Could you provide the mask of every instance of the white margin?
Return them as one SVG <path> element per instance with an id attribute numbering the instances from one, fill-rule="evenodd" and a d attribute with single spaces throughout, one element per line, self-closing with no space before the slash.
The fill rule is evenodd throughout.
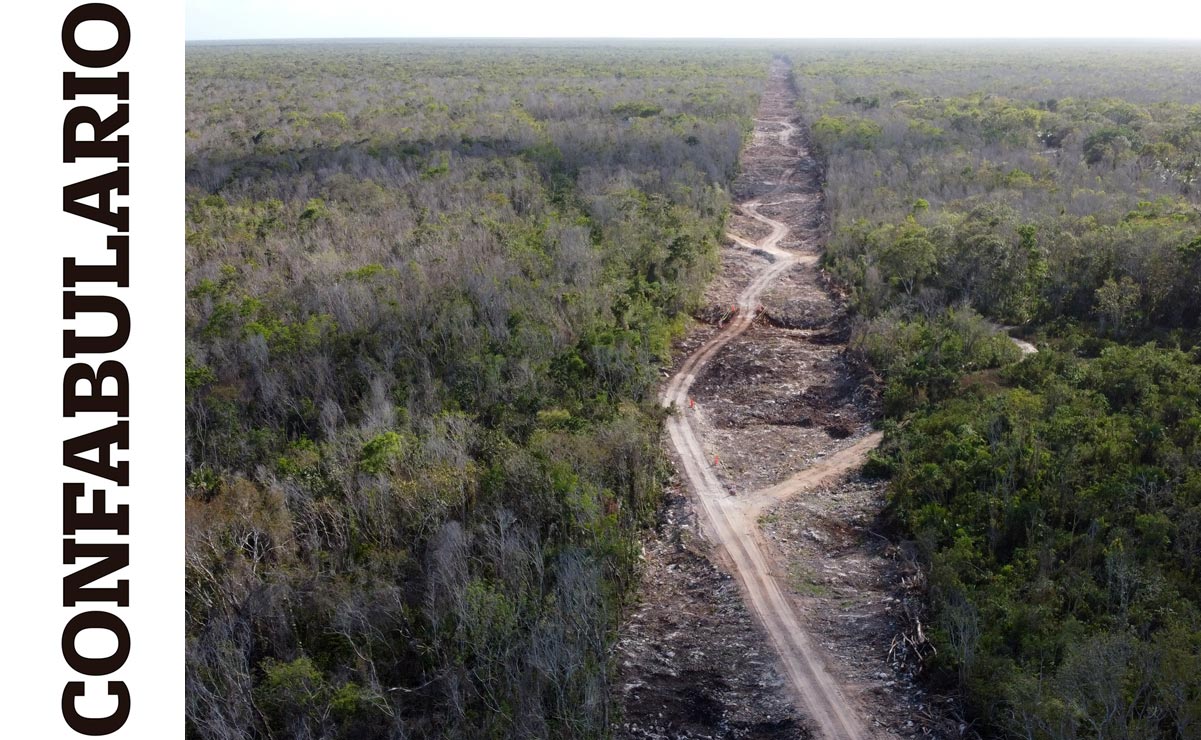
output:
<path id="1" fill-rule="evenodd" d="M 1 180 L 9 227 L 5 231 L 0 293 L 3 311 L 2 387 L 7 401 L 3 422 L 3 459 L 16 474 L 5 488 L 0 554 L 7 568 L 0 620 L 6 652 L 0 686 L 5 738 L 80 738 L 64 722 L 60 706 L 64 683 L 82 678 L 66 665 L 60 646 L 65 623 L 88 605 L 68 609 L 62 606 L 62 577 L 75 568 L 63 565 L 62 483 L 89 478 L 62 467 L 62 440 L 86 428 L 86 420 L 62 418 L 62 377 L 70 361 L 62 359 L 62 261 L 65 256 L 108 258 L 103 241 L 113 231 L 62 212 L 62 186 L 108 170 L 113 161 L 62 163 L 63 116 L 78 102 L 63 101 L 63 72 L 86 73 L 69 59 L 60 44 L 63 21 L 80 2 L 51 1 L 7 6 L 3 67 L 8 75 L 0 127 L 7 150 Z M 112 678 L 128 683 L 132 713 L 122 729 L 109 737 L 171 740 L 184 736 L 183 445 L 183 234 L 184 6 L 176 0 L 110 0 L 131 22 L 131 47 L 115 69 L 130 72 L 130 122 L 123 130 L 130 140 L 130 192 L 124 203 L 130 207 L 130 287 L 97 290 L 122 297 L 132 314 L 129 344 L 112 358 L 124 362 L 130 375 L 130 450 L 118 454 L 131 461 L 129 487 L 106 486 L 110 508 L 118 502 L 130 504 L 130 564 L 119 576 L 130 580 L 130 607 L 111 609 L 125 620 L 131 635 L 130 658 Z M 107 643 L 91 631 L 78 641 L 82 650 L 101 651 Z M 101 679 L 89 679 L 89 695 L 104 691 Z"/>

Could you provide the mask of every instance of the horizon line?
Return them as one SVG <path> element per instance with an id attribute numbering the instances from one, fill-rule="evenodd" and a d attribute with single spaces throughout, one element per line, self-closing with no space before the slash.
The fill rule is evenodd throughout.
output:
<path id="1" fill-rule="evenodd" d="M 847 36 L 776 37 L 734 36 L 729 37 L 711 36 L 432 36 L 327 36 L 261 37 L 227 37 L 185 38 L 185 43 L 288 42 L 321 41 L 706 41 L 769 42 L 834 42 L 922 41 L 929 42 L 954 41 L 1091 42 L 1201 42 L 1201 36 L 1190 37 L 1128 36 L 1023 36 L 865 36 L 861 37 Z"/>

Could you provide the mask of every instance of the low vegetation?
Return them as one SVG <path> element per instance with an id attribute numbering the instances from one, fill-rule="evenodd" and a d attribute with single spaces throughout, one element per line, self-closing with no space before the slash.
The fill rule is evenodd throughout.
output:
<path id="1" fill-rule="evenodd" d="M 655 396 L 659 364 L 714 267 L 732 179 L 768 65 L 766 52 L 667 45 L 449 45 L 413 43 L 190 45 L 187 64 L 187 729 L 195 738 L 605 737 L 614 725 L 609 648 L 636 572 L 638 532 L 653 509 L 663 471 Z"/>
<path id="2" fill-rule="evenodd" d="M 1034 738 L 1186 738 L 1201 733 L 1201 419 L 1201 87 L 1201 56 L 1195 46 L 944 46 L 809 46 L 792 54 L 803 110 L 825 165 L 834 225 L 825 264 L 849 286 L 858 319 L 852 343 L 882 375 L 888 435 L 868 469 L 891 478 L 888 509 L 899 533 L 917 543 L 927 583 L 937 654 L 927 665 L 929 678 L 961 690 L 975 730 L 986 736 Z M 1004 323 L 1037 338 L 1041 352 L 1024 359 L 997 328 Z"/>
<path id="3" fill-rule="evenodd" d="M 609 737 L 615 726 L 610 647 L 638 569 L 638 533 L 655 507 L 664 471 L 655 394 L 668 349 L 714 270 L 732 182 L 771 55 L 749 44 L 350 43 L 189 46 L 187 68 L 187 734 L 193 738 Z M 790 49 L 800 109 L 822 163 L 832 226 L 824 266 L 847 287 L 856 319 L 850 346 L 880 376 L 887 436 L 868 471 L 890 478 L 888 512 L 896 536 L 915 542 L 929 606 L 929 682 L 961 694 L 971 729 L 988 738 L 1188 738 L 1201 732 L 1201 240 L 1201 63 L 1196 45 L 826 44 Z M 1032 338 L 1041 351 L 1025 357 L 1004 332 Z M 807 572 L 788 579 L 816 590 Z"/>

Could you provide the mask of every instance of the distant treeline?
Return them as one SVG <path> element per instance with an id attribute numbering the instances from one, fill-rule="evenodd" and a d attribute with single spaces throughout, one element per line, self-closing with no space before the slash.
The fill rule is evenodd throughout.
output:
<path id="1" fill-rule="evenodd" d="M 974 731 L 993 738 L 1188 738 L 1201 736 L 1201 160 L 1201 46 L 962 45 L 811 47 L 792 53 L 803 113 L 824 161 L 834 226 L 824 264 L 849 285 L 858 317 L 852 344 L 882 375 L 888 420 L 885 446 L 868 468 L 891 478 L 888 509 L 900 535 L 916 543 L 927 584 L 936 654 L 928 664 L 930 680 L 962 690 Z M 1025 360 L 997 329 L 1012 324 L 1036 340 L 1041 351 Z"/>
<path id="2" fill-rule="evenodd" d="M 714 268 L 732 180 L 771 57 L 765 52 L 732 47 L 713 52 L 688 45 L 486 47 L 364 43 L 331 45 L 189 46 L 187 64 L 187 732 L 194 738 L 605 738 L 614 726 L 610 651 L 619 614 L 635 582 L 639 533 L 655 506 L 664 470 L 655 397 L 659 366 Z"/>

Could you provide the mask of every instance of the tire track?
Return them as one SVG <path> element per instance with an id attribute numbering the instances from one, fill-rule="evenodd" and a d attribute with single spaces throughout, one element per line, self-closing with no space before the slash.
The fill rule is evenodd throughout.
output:
<path id="1" fill-rule="evenodd" d="M 756 197 L 739 204 L 740 212 L 771 227 L 771 233 L 756 242 L 730 231 L 727 236 L 739 246 L 765 254 L 772 261 L 758 272 L 738 296 L 739 310 L 725 327 L 691 354 L 669 381 L 660 401 L 676 410 L 667 423 L 669 438 L 681 461 L 708 530 L 728 555 L 734 574 L 742 585 L 747 605 L 764 626 L 796 697 L 821 737 L 857 740 L 870 737 L 842 688 L 825 666 L 824 656 L 808 634 L 774 576 L 757 532 L 756 515 L 762 504 L 816 484 L 857 464 L 880 439 L 875 434 L 780 483 L 740 499 L 733 498 L 718 478 L 691 423 L 688 400 L 690 388 L 716 354 L 753 324 L 759 296 L 787 271 L 802 265 L 812 270 L 818 256 L 790 251 L 778 246 L 790 233 L 790 227 L 759 212 L 760 207 L 786 205 L 812 196 L 787 191 L 795 168 L 787 166 L 777 178 L 764 182 L 771 187 L 769 204 Z M 770 100 L 788 99 L 785 71 L 777 63 L 769 83 L 772 95 L 766 95 L 756 125 L 757 133 L 749 149 L 760 147 L 784 148 L 796 164 L 805 154 L 790 143 L 797 129 L 791 121 L 765 115 Z M 779 132 L 762 131 L 763 127 L 781 125 Z"/>

